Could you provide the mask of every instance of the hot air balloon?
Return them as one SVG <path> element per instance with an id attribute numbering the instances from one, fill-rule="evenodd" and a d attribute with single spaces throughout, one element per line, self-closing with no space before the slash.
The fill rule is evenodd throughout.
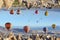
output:
<path id="1" fill-rule="evenodd" d="M 48 11 L 46 11 L 45 14 L 45 16 L 48 16 Z"/>
<path id="2" fill-rule="evenodd" d="M 27 26 L 24 26 L 24 30 L 27 34 L 30 30 L 31 29 Z"/>
<path id="3" fill-rule="evenodd" d="M 54 34 L 53 36 L 57 33 L 55 31 L 56 25 L 54 24 L 52 24 L 52 28 L 55 30 L 53 30 Z"/>
<path id="4" fill-rule="evenodd" d="M 55 29 L 56 27 L 56 25 L 54 24 L 52 24 L 52 28 Z"/>
<path id="5" fill-rule="evenodd" d="M 14 14 L 14 10 L 12 8 L 10 11 L 10 14 Z"/>
<path id="6" fill-rule="evenodd" d="M 9 30 L 10 30 L 11 26 L 11 23 L 7 22 L 5 25 L 6 29 Z"/>
<path id="7" fill-rule="evenodd" d="M 0 0 L 0 9 L 1 9 L 3 4 L 3 0 Z"/>
<path id="8" fill-rule="evenodd" d="M 20 14 L 20 9 L 18 9 L 17 12 L 17 14 Z"/>
<path id="9" fill-rule="evenodd" d="M 46 33 L 47 32 L 47 28 L 45 27 L 44 26 L 43 31 Z"/>
<path id="10" fill-rule="evenodd" d="M 35 14 L 38 14 L 38 10 L 37 11 L 36 9 Z"/>

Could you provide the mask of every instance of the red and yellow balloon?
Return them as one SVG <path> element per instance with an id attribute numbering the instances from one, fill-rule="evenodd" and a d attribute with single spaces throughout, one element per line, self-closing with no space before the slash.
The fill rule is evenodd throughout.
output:
<path id="1" fill-rule="evenodd" d="M 10 11 L 10 14 L 14 14 L 14 10 L 12 8 Z"/>
<path id="2" fill-rule="evenodd" d="M 5 28 L 8 30 L 10 30 L 11 26 L 11 23 L 7 22 L 6 24 L 5 22 Z"/>
<path id="3" fill-rule="evenodd" d="M 24 26 L 24 28 L 23 28 L 26 33 L 28 33 L 30 30 L 29 26 Z"/>

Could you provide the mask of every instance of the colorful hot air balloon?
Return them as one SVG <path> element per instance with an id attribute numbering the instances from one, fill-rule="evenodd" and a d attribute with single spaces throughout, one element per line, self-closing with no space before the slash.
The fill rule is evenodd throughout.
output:
<path id="1" fill-rule="evenodd" d="M 18 9 L 17 12 L 17 14 L 20 14 L 20 9 Z"/>
<path id="2" fill-rule="evenodd" d="M 27 26 L 24 26 L 24 30 L 27 34 L 30 30 L 31 29 Z"/>
<path id="3" fill-rule="evenodd" d="M 5 24 L 6 29 L 9 30 L 10 30 L 11 26 L 11 22 L 10 24 L 9 22 Z"/>
<path id="4" fill-rule="evenodd" d="M 36 9 L 35 14 L 38 14 L 38 10 L 37 11 Z"/>
<path id="5" fill-rule="evenodd" d="M 48 11 L 46 11 L 45 14 L 45 16 L 48 16 Z"/>
<path id="6" fill-rule="evenodd" d="M 14 14 L 14 10 L 12 8 L 10 11 L 10 14 Z"/>
<path id="7" fill-rule="evenodd" d="M 0 0 L 0 8 L 2 8 L 3 2 L 3 0 Z"/>
<path id="8" fill-rule="evenodd" d="M 55 29 L 56 27 L 56 25 L 54 24 L 52 24 L 52 28 Z"/>
<path id="9" fill-rule="evenodd" d="M 46 33 L 47 32 L 47 28 L 45 27 L 44 26 L 43 31 Z"/>

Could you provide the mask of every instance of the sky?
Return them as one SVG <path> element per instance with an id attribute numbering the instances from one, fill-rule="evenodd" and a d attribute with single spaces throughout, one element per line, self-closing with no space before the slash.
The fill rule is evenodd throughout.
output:
<path id="1" fill-rule="evenodd" d="M 8 12 L 10 11 L 6 11 L 0 10 L 0 26 L 1 26 L 5 27 L 5 23 L 10 22 L 11 23 L 13 28 L 22 28 L 26 25 L 30 27 L 38 27 L 43 26 L 41 27 L 46 26 L 51 26 L 53 24 L 57 24 L 55 25 L 60 26 L 60 12 L 58 11 L 48 11 L 48 16 L 46 16 L 44 15 L 46 10 L 43 10 L 37 9 L 39 12 L 38 14 L 35 14 L 35 11 L 36 9 L 32 9 L 28 10 L 29 9 L 25 10 L 21 10 L 21 14 L 17 15 L 15 10 L 13 15 L 12 15 Z"/>

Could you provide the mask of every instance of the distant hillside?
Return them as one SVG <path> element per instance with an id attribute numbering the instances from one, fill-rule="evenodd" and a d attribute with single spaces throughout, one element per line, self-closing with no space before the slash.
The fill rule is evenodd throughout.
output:
<path id="1" fill-rule="evenodd" d="M 9 31 L 12 31 L 14 33 L 21 33 L 19 32 L 24 33 L 25 33 L 23 29 L 15 28 L 14 28 Z M 4 32 L 3 33 L 7 32 L 7 31 L 4 27 L 0 26 L 0 32 Z M 34 27 L 36 28 L 31 28 L 30 32 L 34 30 L 40 30 L 40 31 L 44 29 L 42 28 L 44 27 L 40 28 Z M 55 30 L 59 30 L 58 31 L 60 30 L 60 26 L 57 26 Z M 49 26 L 48 28 L 47 26 L 48 30 L 53 30 L 53 28 Z"/>

